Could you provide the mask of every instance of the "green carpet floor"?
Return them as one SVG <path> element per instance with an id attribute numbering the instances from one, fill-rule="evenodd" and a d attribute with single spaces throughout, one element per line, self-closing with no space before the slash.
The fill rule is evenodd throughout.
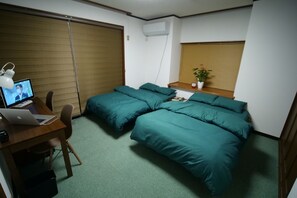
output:
<path id="1" fill-rule="evenodd" d="M 71 143 L 83 162 L 80 166 L 72 153 L 70 155 L 73 173 L 73 177 L 66 179 L 66 172 L 62 155 L 59 155 L 53 163 L 53 168 L 57 176 L 58 192 L 57 198 L 95 197 L 114 198 L 112 197 L 161 198 L 172 198 L 211 197 L 205 186 L 201 182 L 182 167 L 176 163 L 141 145 L 130 139 L 130 131 L 120 136 L 115 136 L 115 134 L 95 117 L 90 116 L 88 117 L 81 117 L 73 120 L 73 135 L 70 140 Z M 245 198 L 278 197 L 278 145 L 277 141 L 258 135 L 252 134 L 249 138 L 242 151 L 240 160 L 234 172 L 234 176 L 232 184 L 223 197 Z"/>

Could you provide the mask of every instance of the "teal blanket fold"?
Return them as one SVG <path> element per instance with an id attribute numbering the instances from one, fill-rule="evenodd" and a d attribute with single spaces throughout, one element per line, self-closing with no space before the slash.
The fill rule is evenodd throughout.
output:
<path id="1" fill-rule="evenodd" d="M 144 102 L 153 110 L 154 110 L 165 100 L 156 94 L 156 93 L 144 90 L 139 89 L 137 90 L 133 88 L 126 86 L 120 86 L 115 88 L 115 91 L 125 94 L 131 97 L 135 98 Z"/>
<path id="2" fill-rule="evenodd" d="M 170 96 L 165 96 L 161 94 L 156 93 L 144 90 L 137 90 L 128 86 L 120 86 L 116 88 L 114 92 L 106 94 L 102 94 L 94 96 L 88 99 L 86 107 L 86 112 L 94 114 L 105 121 L 109 125 L 117 132 L 122 132 L 125 126 L 135 121 L 138 116 L 151 111 L 157 108 L 162 102 L 167 100 Z"/>
<path id="3" fill-rule="evenodd" d="M 201 106 L 194 103 L 176 102 L 167 102 L 162 104 L 161 104 L 159 108 L 161 109 L 165 109 L 178 113 L 184 114 L 207 123 L 213 124 L 218 126 L 233 133 L 235 135 L 246 140 L 247 138 L 251 129 L 251 124 L 239 117 L 232 114 L 216 110 L 212 108 L 205 105 L 206 106 Z"/>
<path id="4" fill-rule="evenodd" d="M 130 138 L 149 147 L 163 155 L 181 164 L 194 175 L 202 180 L 214 196 L 222 194 L 230 184 L 232 180 L 232 171 L 238 159 L 240 150 L 243 144 L 246 140 L 251 129 L 251 125 L 244 120 L 240 115 L 224 112 L 214 109 L 210 106 L 205 105 L 198 102 L 167 102 L 161 104 L 156 111 L 140 116 L 136 120 L 135 126 L 131 134 Z"/>

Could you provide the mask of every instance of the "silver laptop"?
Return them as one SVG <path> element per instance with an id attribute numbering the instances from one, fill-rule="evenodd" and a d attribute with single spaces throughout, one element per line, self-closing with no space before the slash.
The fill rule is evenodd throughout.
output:
<path id="1" fill-rule="evenodd" d="M 54 115 L 33 114 L 27 109 L 10 109 L 0 108 L 0 112 L 11 124 L 26 125 L 44 125 L 49 124 L 54 121 L 57 117 Z"/>

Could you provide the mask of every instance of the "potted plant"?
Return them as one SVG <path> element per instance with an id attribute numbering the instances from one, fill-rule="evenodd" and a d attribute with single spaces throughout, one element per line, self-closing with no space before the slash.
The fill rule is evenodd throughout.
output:
<path id="1" fill-rule="evenodd" d="M 193 73 L 196 78 L 198 82 L 197 85 L 198 89 L 202 89 L 205 81 L 209 78 L 209 75 L 212 70 L 205 69 L 203 66 L 203 64 L 201 64 L 199 69 L 198 67 L 193 68 Z"/>

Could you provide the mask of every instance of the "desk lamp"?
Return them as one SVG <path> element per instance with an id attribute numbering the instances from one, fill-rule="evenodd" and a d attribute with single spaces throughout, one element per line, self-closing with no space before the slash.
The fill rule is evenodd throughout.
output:
<path id="1" fill-rule="evenodd" d="M 6 88 L 12 89 L 14 85 L 14 81 L 12 80 L 12 76 L 13 77 L 15 73 L 13 69 L 15 68 L 15 65 L 11 62 L 9 62 L 5 64 L 0 71 L 0 86 Z M 4 68 L 8 65 L 11 64 L 13 67 L 11 69 L 7 69 L 5 72 Z"/>
<path id="2" fill-rule="evenodd" d="M 12 89 L 14 85 L 14 81 L 12 79 L 15 73 L 13 69 L 15 68 L 15 65 L 11 62 L 9 62 L 5 64 L 0 71 L 0 86 L 6 88 Z M 0 130 L 0 142 L 2 143 L 8 141 L 9 137 L 7 132 L 4 130 Z M 10 64 L 13 66 L 11 69 L 7 69 L 5 72 L 4 68 Z"/>

